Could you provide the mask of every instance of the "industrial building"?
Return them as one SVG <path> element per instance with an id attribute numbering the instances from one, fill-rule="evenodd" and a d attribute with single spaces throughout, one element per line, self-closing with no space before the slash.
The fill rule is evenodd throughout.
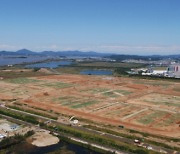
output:
<path id="1" fill-rule="evenodd" d="M 180 64 L 178 63 L 174 64 L 173 64 L 168 67 L 168 76 L 171 77 L 180 78 Z"/>

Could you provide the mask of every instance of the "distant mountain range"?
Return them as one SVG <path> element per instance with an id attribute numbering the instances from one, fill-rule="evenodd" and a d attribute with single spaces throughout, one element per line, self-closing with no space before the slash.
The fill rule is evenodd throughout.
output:
<path id="1" fill-rule="evenodd" d="M 36 52 L 25 49 L 22 49 L 15 52 L 9 51 L 0 51 L 0 55 L 15 56 L 26 56 L 35 55 L 50 56 L 54 56 L 71 57 L 75 57 L 73 56 L 80 57 L 102 57 L 111 58 L 117 60 L 118 60 L 133 59 L 140 60 L 138 59 L 147 60 L 158 60 L 172 58 L 170 59 L 180 60 L 180 54 L 176 55 L 164 55 L 166 56 L 160 55 L 143 56 L 135 55 L 124 55 L 109 53 L 100 53 L 92 51 L 87 52 L 77 51 L 58 51 L 56 52 L 52 51 L 48 51 Z"/>
<path id="2" fill-rule="evenodd" d="M 36 55 L 53 56 L 61 56 L 65 57 L 63 56 L 68 57 L 74 56 L 85 57 L 100 57 L 109 56 L 113 54 L 107 53 L 101 53 L 90 51 L 90 52 L 74 51 L 56 51 L 58 52 L 50 51 L 34 52 L 26 49 L 22 49 L 15 52 L 9 51 L 0 51 L 0 55 L 19 55 L 23 56 Z"/>

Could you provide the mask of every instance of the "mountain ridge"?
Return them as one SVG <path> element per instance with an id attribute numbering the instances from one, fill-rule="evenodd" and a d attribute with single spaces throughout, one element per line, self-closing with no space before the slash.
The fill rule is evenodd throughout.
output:
<path id="1" fill-rule="evenodd" d="M 37 52 L 26 49 L 19 49 L 21 50 L 13 51 L 4 51 L 6 50 L 0 51 L 0 55 L 4 55 L 23 56 L 37 55 L 48 56 L 55 56 L 72 57 L 74 56 L 79 57 L 103 57 L 110 58 L 118 60 L 131 59 L 144 59 L 148 60 L 149 59 L 153 60 L 153 59 L 157 60 L 165 58 L 169 58 L 180 59 L 180 54 L 172 55 L 138 55 L 121 54 L 107 53 L 101 53 L 93 51 L 91 51 L 85 52 L 76 50 L 72 51 L 45 51 Z"/>
<path id="2" fill-rule="evenodd" d="M 110 53 L 100 53 L 92 51 L 86 52 L 76 50 L 72 51 L 45 51 L 37 52 L 26 49 L 22 49 L 18 50 L 13 52 L 14 51 L 4 51 L 6 50 L 0 51 L 0 55 L 39 55 L 54 56 L 95 56 L 100 57 L 113 55 Z"/>

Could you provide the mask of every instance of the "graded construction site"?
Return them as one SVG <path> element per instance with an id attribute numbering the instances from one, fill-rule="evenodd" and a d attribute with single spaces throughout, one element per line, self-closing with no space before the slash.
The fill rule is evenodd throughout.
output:
<path id="1" fill-rule="evenodd" d="M 25 105 L 28 107 L 40 108 L 45 110 L 74 116 L 109 125 L 122 126 L 126 128 L 137 130 L 143 132 L 147 132 L 151 134 L 162 135 L 180 138 L 180 83 L 178 82 L 161 81 L 151 80 L 136 79 L 120 77 L 80 75 L 65 75 L 53 75 L 33 77 L 10 79 L 5 79 L 0 81 L 0 100 L 6 102 L 10 102 L 14 100 L 19 104 Z"/>

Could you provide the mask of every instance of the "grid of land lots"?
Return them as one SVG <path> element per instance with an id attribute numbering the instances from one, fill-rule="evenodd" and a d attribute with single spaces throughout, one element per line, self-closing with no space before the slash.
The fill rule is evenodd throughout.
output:
<path id="1" fill-rule="evenodd" d="M 159 84 L 157 81 L 135 79 L 120 77 L 95 76 L 81 75 L 67 75 L 55 75 L 32 77 L 28 77 L 4 80 L 0 81 L 0 100 L 7 101 L 16 100 L 20 103 L 35 107 L 71 115 L 94 121 L 114 125 L 123 125 L 128 128 L 139 130 L 155 134 L 159 134 L 174 137 L 180 137 L 180 123 L 179 119 L 180 115 L 180 92 L 176 90 L 180 87 L 180 83 L 176 82 L 161 81 Z"/>

